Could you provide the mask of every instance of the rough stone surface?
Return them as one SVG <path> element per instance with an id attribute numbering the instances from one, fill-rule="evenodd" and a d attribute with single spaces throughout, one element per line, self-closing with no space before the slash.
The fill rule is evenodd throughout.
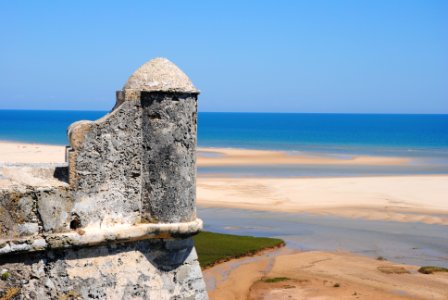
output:
<path id="1" fill-rule="evenodd" d="M 168 60 L 164 58 L 155 58 L 145 63 L 131 75 L 122 90 L 149 91 L 182 92 L 189 93 L 198 93 L 198 90 L 194 86 L 188 77 L 178 67 Z"/>
<path id="2" fill-rule="evenodd" d="M 24 187 L 18 187 L 8 190 L 0 190 L 0 231 L 2 239 L 11 239 L 31 235 L 33 235 L 38 232 L 39 225 L 39 219 L 36 212 L 37 208 L 35 191 L 30 188 Z M 27 230 L 27 228 L 33 229 L 35 230 Z M 2 243 L 0 239 L 0 249 Z"/>
<path id="3" fill-rule="evenodd" d="M 43 232 L 50 233 L 66 232 L 70 230 L 71 217 L 70 213 L 73 207 L 73 199 L 69 190 L 60 188 L 58 189 L 39 189 L 36 191 L 37 207 L 37 211 L 43 227 Z"/>
<path id="4" fill-rule="evenodd" d="M 148 218 L 157 218 L 157 222 L 177 222 L 188 221 L 195 218 L 195 187 L 196 169 L 195 165 L 196 139 L 196 118 L 197 105 L 196 96 L 189 94 L 179 94 L 143 93 L 142 98 L 143 159 L 143 183 L 143 209 L 147 214 Z"/>
<path id="5" fill-rule="evenodd" d="M 19 286 L 20 292 L 19 299 L 207 299 L 204 283 L 191 238 L 172 240 L 150 240 L 124 244 L 112 244 L 105 246 L 75 250 L 55 251 L 10 256 L 0 256 L 0 264 L 9 274 L 9 279 L 0 281 L 0 295 L 9 289 Z M 177 244 L 175 248 L 168 245 L 173 243 Z"/>
<path id="6" fill-rule="evenodd" d="M 196 218 L 195 206 L 197 91 L 184 73 L 166 59 L 155 59 L 145 64 L 130 77 L 123 90 L 118 92 L 116 104 L 110 113 L 97 121 L 79 121 L 68 127 L 67 165 L 0 165 L 0 269 L 8 274 L 6 279 L 0 281 L 0 300 L 4 295 L 16 293 L 16 299 L 208 299 L 191 237 L 202 228 L 202 221 Z"/>
<path id="7" fill-rule="evenodd" d="M 67 182 L 68 180 L 68 169 L 66 164 L 0 164 L 0 189 L 7 189 L 14 186 L 52 187 L 68 186 Z"/>
<path id="8" fill-rule="evenodd" d="M 78 144 L 70 156 L 74 155 L 73 172 L 69 181 L 75 189 L 75 196 L 74 211 L 79 218 L 81 226 L 95 225 L 99 226 L 116 223 L 136 223 L 140 221 L 141 199 L 141 158 L 142 154 L 141 125 L 141 106 L 139 101 L 127 101 L 105 117 L 88 125 L 90 129 L 84 136 L 83 142 Z"/>

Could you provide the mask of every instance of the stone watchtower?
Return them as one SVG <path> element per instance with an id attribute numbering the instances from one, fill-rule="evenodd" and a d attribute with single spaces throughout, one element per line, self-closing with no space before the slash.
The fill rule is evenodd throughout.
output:
<path id="1" fill-rule="evenodd" d="M 9 174 L 11 184 L 0 186 L 0 269 L 3 278 L 0 282 L 0 296 L 13 293 L 20 299 L 207 299 L 204 282 L 191 237 L 202 228 L 202 222 L 195 216 L 197 97 L 199 93 L 185 74 L 167 59 L 157 58 L 144 64 L 130 77 L 122 90 L 117 92 L 117 101 L 112 111 L 98 121 L 80 121 L 71 125 L 68 130 L 70 145 L 67 149 L 67 165 L 11 165 L 2 167 L 3 174 Z"/>

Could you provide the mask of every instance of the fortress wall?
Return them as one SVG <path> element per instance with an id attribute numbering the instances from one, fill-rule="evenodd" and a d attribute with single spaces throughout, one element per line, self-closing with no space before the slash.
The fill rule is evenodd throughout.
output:
<path id="1" fill-rule="evenodd" d="M 21 175 L 25 180 L 11 180 L 11 185 L 0 187 L 0 269 L 3 278 L 0 282 L 0 296 L 13 295 L 18 299 L 207 299 L 207 294 L 191 236 L 202 229 L 202 221 L 196 217 L 195 201 L 196 189 L 197 91 L 187 76 L 168 60 L 159 58 L 146 63 L 131 75 L 123 89 L 117 93 L 117 103 L 111 112 L 97 121 L 80 121 L 71 125 L 68 130 L 70 145 L 67 149 L 67 166 L 2 166 L 2 172 L 18 179 Z"/>

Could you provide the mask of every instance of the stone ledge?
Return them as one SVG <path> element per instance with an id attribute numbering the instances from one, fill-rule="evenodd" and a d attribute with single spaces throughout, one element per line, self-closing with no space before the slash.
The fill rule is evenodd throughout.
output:
<path id="1" fill-rule="evenodd" d="M 202 230 L 203 224 L 202 220 L 197 218 L 196 220 L 189 222 L 162 224 L 155 224 L 117 225 L 105 228 L 84 228 L 73 232 L 65 233 L 51 234 L 20 239 L 6 240 L 0 240 L 0 255 L 24 252 L 33 252 L 53 249 L 76 248 L 86 246 L 93 246 L 116 242 L 126 242 L 150 239 L 168 239 L 174 236 L 190 236 L 195 234 Z"/>
<path id="2" fill-rule="evenodd" d="M 68 186 L 67 182 L 68 180 L 68 165 L 65 163 L 8 163 L 0 162 L 0 190 L 7 190 L 11 188 L 26 188 L 27 186 L 34 187 L 55 187 Z"/>

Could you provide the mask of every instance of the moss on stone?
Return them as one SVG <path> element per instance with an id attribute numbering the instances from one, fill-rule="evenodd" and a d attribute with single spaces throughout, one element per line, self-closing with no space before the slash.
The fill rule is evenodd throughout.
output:
<path id="1" fill-rule="evenodd" d="M 69 291 L 58 298 L 58 300 L 73 300 L 82 299 L 82 297 L 77 291 L 71 290 Z"/>
<path id="2" fill-rule="evenodd" d="M 9 279 L 11 275 L 9 272 L 3 272 L 1 275 L 1 280 L 4 280 L 5 281 Z"/>
<path id="3" fill-rule="evenodd" d="M 266 278 L 262 278 L 261 281 L 267 283 L 274 283 L 290 280 L 290 278 L 286 277 L 264 277 Z"/>

